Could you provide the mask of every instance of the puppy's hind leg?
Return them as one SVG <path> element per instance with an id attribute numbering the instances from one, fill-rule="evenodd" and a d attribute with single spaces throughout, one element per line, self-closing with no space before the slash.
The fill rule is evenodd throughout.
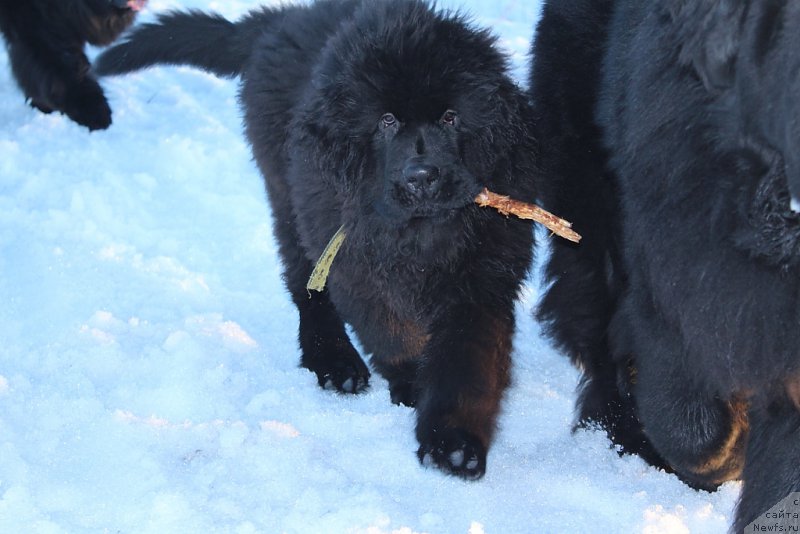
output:
<path id="1" fill-rule="evenodd" d="M 373 360 L 373 363 L 379 372 L 388 382 L 390 393 L 390 397 L 393 404 L 415 407 L 417 400 L 417 384 L 418 362 L 412 360 L 389 364 L 383 363 L 379 360 Z"/>

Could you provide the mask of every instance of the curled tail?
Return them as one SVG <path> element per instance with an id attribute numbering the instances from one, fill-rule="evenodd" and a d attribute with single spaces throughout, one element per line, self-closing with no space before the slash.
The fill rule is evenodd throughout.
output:
<path id="1" fill-rule="evenodd" d="M 95 72 L 101 75 L 121 74 L 160 64 L 194 66 L 222 77 L 235 77 L 241 73 L 250 55 L 254 40 L 258 35 L 251 16 L 238 23 L 234 23 L 217 14 L 210 14 L 195 10 L 183 11 L 170 11 L 158 16 L 157 22 L 142 24 L 126 35 L 124 41 L 108 49 L 98 56 L 94 65 Z"/>

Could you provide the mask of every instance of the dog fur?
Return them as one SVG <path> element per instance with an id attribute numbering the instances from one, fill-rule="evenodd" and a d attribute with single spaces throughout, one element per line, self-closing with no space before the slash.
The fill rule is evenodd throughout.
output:
<path id="1" fill-rule="evenodd" d="M 724 481 L 741 477 L 744 483 L 734 527 L 737 532 L 792 491 L 800 491 L 800 327 L 800 217 L 790 209 L 800 190 L 800 34 L 793 30 L 800 22 L 800 0 L 553 0 L 546 2 L 532 51 L 531 89 L 539 120 L 545 206 L 572 221 L 587 233 L 579 246 L 557 241 L 545 272 L 551 284 L 537 312 L 555 341 L 584 371 L 578 407 L 578 426 L 600 424 L 627 451 L 638 453 L 655 465 L 671 469 L 692 486 L 711 490 Z"/>

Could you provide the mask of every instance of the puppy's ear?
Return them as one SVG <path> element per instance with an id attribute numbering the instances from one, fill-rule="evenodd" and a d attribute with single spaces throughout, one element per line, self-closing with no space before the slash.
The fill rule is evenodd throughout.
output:
<path id="1" fill-rule="evenodd" d="M 708 91 L 716 93 L 724 90 L 732 85 L 735 73 L 735 67 L 742 34 L 743 18 L 748 2 L 744 0 L 681 0 L 673 3 L 673 21 L 681 39 L 680 61 L 694 69 Z"/>

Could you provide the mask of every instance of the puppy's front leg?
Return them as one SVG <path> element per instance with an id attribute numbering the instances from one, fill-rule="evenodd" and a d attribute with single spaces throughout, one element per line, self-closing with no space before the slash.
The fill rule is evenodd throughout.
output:
<path id="1" fill-rule="evenodd" d="M 317 374 L 319 385 L 325 389 L 331 389 L 343 393 L 359 393 L 367 388 L 370 373 L 366 365 L 348 338 L 343 323 L 329 299 L 327 291 L 315 292 L 309 296 L 305 288 L 301 290 L 297 289 L 292 293 L 299 312 L 299 340 L 302 352 L 301 365 Z"/>
<path id="2" fill-rule="evenodd" d="M 487 451 L 494 432 L 502 396 L 509 383 L 510 371 L 510 356 L 514 326 L 513 309 L 483 308 L 476 304 L 466 304 L 452 310 L 432 327 L 432 334 L 418 376 L 417 428 L 416 433 L 419 443 L 418 456 L 423 465 L 434 465 L 447 472 L 468 479 L 478 479 L 485 474 Z"/>

